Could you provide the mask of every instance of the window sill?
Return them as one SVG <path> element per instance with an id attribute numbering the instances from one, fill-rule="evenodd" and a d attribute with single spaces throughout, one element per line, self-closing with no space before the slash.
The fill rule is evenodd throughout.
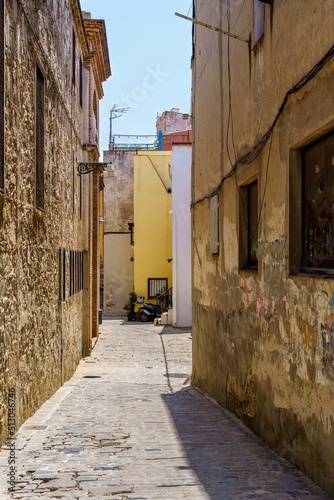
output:
<path id="1" fill-rule="evenodd" d="M 329 271 L 329 272 L 312 271 L 300 270 L 302 271 L 291 273 L 289 273 L 289 277 L 292 278 L 297 277 L 306 278 L 323 279 L 327 280 L 330 279 L 334 279 L 334 272 Z"/>
<path id="2" fill-rule="evenodd" d="M 241 273 L 245 273 L 256 274 L 258 273 L 258 268 L 252 267 L 247 267 L 239 269 L 240 274 Z"/>

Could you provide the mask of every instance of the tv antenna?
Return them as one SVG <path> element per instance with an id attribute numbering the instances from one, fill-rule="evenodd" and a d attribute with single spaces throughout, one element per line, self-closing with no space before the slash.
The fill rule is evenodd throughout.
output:
<path id="1" fill-rule="evenodd" d="M 116 103 L 115 103 L 110 111 L 110 125 L 109 144 L 109 149 L 113 148 L 114 143 L 113 142 L 113 135 L 112 131 L 113 127 L 113 123 L 112 123 L 114 119 L 123 116 L 123 114 L 127 113 L 130 108 L 128 107 L 124 107 L 116 108 Z"/>

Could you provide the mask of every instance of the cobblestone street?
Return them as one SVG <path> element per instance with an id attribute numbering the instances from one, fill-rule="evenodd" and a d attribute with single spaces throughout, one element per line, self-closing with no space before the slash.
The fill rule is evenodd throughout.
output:
<path id="1" fill-rule="evenodd" d="M 20 428 L 15 445 L 16 486 L 13 495 L 8 494 L 9 448 L 4 447 L 0 454 L 1 479 L 0 498 L 31 499 L 47 498 L 80 499 L 84 498 L 124 500 L 185 499 L 189 500 L 232 499 L 299 499 L 318 500 L 328 498 L 314 483 L 284 462 L 265 446 L 234 417 L 189 385 L 187 381 L 191 371 L 191 330 L 124 322 L 120 320 L 106 320 L 101 327 L 99 339 L 90 358 L 82 360 L 74 376 Z"/>

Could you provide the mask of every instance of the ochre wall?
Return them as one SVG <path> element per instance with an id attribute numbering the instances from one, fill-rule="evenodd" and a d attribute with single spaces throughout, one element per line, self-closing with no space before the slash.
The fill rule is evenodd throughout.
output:
<path id="1" fill-rule="evenodd" d="M 298 233 L 294 230 L 294 219 L 300 219 L 300 199 L 294 194 L 301 177 L 300 148 L 334 128 L 333 88 L 334 84 L 334 60 L 330 59 L 318 75 L 297 93 L 290 96 L 269 140 L 262 151 L 252 163 L 232 168 L 236 160 L 252 149 L 272 124 L 286 93 L 320 60 L 333 44 L 332 29 L 334 18 L 331 0 L 324 0 L 320 10 L 316 0 L 301 3 L 284 1 L 265 6 L 265 35 L 257 47 L 221 35 L 204 27 L 196 26 L 196 48 L 193 63 L 193 214 L 193 367 L 192 382 L 233 412 L 281 454 L 295 463 L 334 495 L 334 466 L 331 458 L 334 444 L 334 390 L 333 386 L 334 296 L 333 279 L 293 274 Z M 240 271 L 239 254 L 242 250 L 239 238 L 239 218 L 242 207 L 239 201 L 239 188 L 258 178 L 258 272 Z M 236 2 L 230 9 L 230 24 L 225 2 L 197 2 L 196 8 L 200 9 L 199 19 L 237 34 L 253 40 L 253 2 Z M 219 223 L 220 243 L 218 255 L 211 255 L 210 248 L 210 197 L 216 189 L 219 196 Z"/>
<path id="2" fill-rule="evenodd" d="M 169 289 L 172 285 L 172 263 L 167 260 L 172 258 L 172 220 L 170 212 L 171 208 L 171 179 L 170 174 L 171 152 L 153 151 L 148 153 L 140 152 L 134 158 L 134 285 L 136 294 L 148 298 L 147 283 L 148 278 L 167 278 Z"/>

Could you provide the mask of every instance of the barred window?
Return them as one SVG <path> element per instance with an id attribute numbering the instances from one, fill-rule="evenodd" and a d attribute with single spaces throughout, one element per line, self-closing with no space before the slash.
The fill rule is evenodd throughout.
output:
<path id="1" fill-rule="evenodd" d="M 83 251 L 75 251 L 71 250 L 70 253 L 70 263 L 69 261 L 70 269 L 70 274 L 69 278 L 70 284 L 70 290 L 69 295 L 71 296 L 83 290 L 83 284 L 84 286 L 83 279 L 84 278 L 83 271 Z"/>
<path id="2" fill-rule="evenodd" d="M 148 297 L 149 299 L 153 299 L 168 289 L 168 279 L 166 278 L 148 278 Z"/>

